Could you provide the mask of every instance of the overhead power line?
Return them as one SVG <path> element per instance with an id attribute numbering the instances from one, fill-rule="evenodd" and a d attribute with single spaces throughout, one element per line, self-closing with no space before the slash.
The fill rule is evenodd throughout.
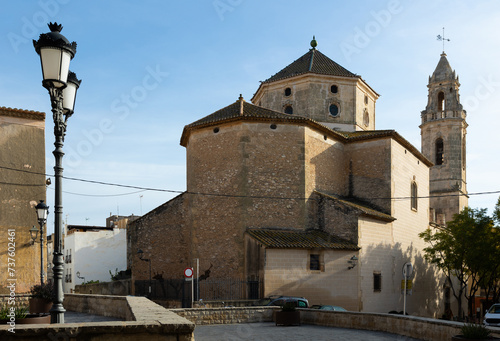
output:
<path id="1" fill-rule="evenodd" d="M 92 180 L 63 176 L 64 179 L 68 180 L 95 184 L 100 185 L 124 188 L 136 189 L 138 191 L 121 194 L 112 194 L 106 195 L 74 193 L 75 192 L 64 192 L 66 193 L 75 195 L 101 197 L 121 196 L 134 194 L 145 191 L 151 191 L 172 193 L 179 194 L 184 193 L 194 195 L 212 196 L 216 197 L 239 198 L 266 199 L 293 200 L 305 200 L 311 198 L 301 197 L 288 197 L 278 196 L 256 195 L 238 195 L 218 193 L 193 192 L 177 190 L 173 190 L 120 184 L 101 181 Z M 417 199 L 450 197 L 465 196 L 474 196 L 483 195 L 500 194 L 500 190 L 496 190 L 494 191 L 479 192 L 463 194 L 446 194 L 440 195 L 418 196 Z M 38 172 L 16 169 L 4 166 L 0 166 L 0 169 L 5 169 L 14 171 L 46 176 L 50 177 L 54 177 L 54 175 Z M 376 200 L 410 200 L 412 196 L 405 196 L 403 197 L 377 197 L 365 198 L 363 199 Z M 0 182 L 0 184 L 8 185 L 29 186 L 45 186 L 45 184 L 22 184 L 16 183 Z"/>

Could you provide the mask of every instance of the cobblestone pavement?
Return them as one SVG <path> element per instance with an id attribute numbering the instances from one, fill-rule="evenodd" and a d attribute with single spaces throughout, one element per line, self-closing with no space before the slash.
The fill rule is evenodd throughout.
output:
<path id="1" fill-rule="evenodd" d="M 237 324 L 211 325 L 204 325 L 196 326 L 195 331 L 195 341 L 241 341 L 245 340 L 258 341 L 293 341 L 298 340 L 302 341 L 307 340 L 323 341 L 330 340 L 341 341 L 345 340 L 352 341 L 364 340 L 375 341 L 383 341 L 387 340 L 402 341 L 422 341 L 417 339 L 388 333 L 339 328 L 310 325 L 292 326 L 277 326 L 271 322 L 263 323 Z"/>

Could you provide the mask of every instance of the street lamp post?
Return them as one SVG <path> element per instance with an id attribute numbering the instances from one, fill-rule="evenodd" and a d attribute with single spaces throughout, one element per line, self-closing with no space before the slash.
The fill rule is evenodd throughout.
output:
<path id="1" fill-rule="evenodd" d="M 40 273 L 41 279 L 41 283 L 42 287 L 44 283 L 44 269 L 43 246 L 43 240 L 44 242 L 43 233 L 43 227 L 47 220 L 48 211 L 49 207 L 44 203 L 44 200 L 40 200 L 40 202 L 35 206 L 38 221 L 40 226 L 40 240 L 41 266 Z M 34 245 L 37 238 L 38 230 L 34 226 L 30 231 L 31 236 Z"/>
<path id="2" fill-rule="evenodd" d="M 62 278 L 64 273 L 62 246 L 62 159 L 64 154 L 62 149 L 67 126 L 67 120 L 73 113 L 76 93 L 81 81 L 77 79 L 75 74 L 69 71 L 69 65 L 76 52 L 76 42 L 71 43 L 60 33 L 62 26 L 56 23 L 49 23 L 50 33 L 40 34 L 39 41 L 32 40 L 36 51 L 40 56 L 43 78 L 42 85 L 48 90 L 50 97 L 54 123 L 55 147 L 53 153 L 55 157 L 55 163 L 54 170 L 55 174 L 54 229 L 54 245 L 53 260 L 54 288 L 55 296 L 51 310 L 51 323 L 64 323 L 63 292 Z"/>
<path id="3" fill-rule="evenodd" d="M 143 258 L 144 251 L 143 253 L 142 249 L 139 249 L 137 253 L 138 253 L 139 257 L 139 258 L 141 261 L 145 261 L 149 263 L 149 296 L 151 299 L 151 259 L 149 258 Z"/>

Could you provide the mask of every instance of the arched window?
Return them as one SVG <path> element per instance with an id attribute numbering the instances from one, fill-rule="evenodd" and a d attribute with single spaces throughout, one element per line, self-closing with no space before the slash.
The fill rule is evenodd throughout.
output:
<path id="1" fill-rule="evenodd" d="M 444 92 L 439 92 L 438 95 L 438 111 L 442 111 L 445 110 L 445 105 Z"/>
<path id="2" fill-rule="evenodd" d="M 416 182 L 412 182 L 411 185 L 411 209 L 413 210 L 417 210 L 418 204 L 418 190 Z"/>
<path id="3" fill-rule="evenodd" d="M 436 141 L 435 147 L 436 157 L 435 161 L 435 165 L 441 165 L 443 164 L 444 154 L 444 144 L 442 139 L 440 138 L 439 137 Z"/>
<path id="4" fill-rule="evenodd" d="M 290 105 L 286 105 L 284 109 L 284 113 L 287 114 L 292 115 L 293 113 L 293 107 Z"/>

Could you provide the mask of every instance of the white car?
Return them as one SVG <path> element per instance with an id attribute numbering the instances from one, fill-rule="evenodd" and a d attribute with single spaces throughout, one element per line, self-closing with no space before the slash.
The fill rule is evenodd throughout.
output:
<path id="1" fill-rule="evenodd" d="M 490 307 L 490 308 L 485 315 L 483 321 L 484 325 L 489 326 L 500 326 L 500 304 L 495 304 Z"/>

